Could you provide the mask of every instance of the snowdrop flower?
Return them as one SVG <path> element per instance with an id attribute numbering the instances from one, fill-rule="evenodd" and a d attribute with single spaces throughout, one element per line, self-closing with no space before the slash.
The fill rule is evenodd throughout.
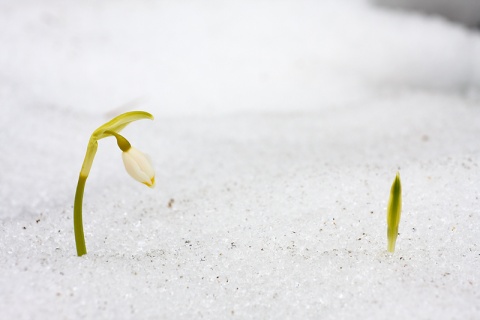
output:
<path id="1" fill-rule="evenodd" d="M 132 147 L 130 143 L 122 136 L 116 132 L 106 131 L 107 134 L 110 134 L 116 138 L 119 148 L 123 151 L 122 156 L 123 162 L 125 166 L 127 172 L 131 177 L 140 182 L 152 188 L 154 187 L 155 183 L 155 173 L 151 161 L 148 156 L 144 154 L 137 149 Z"/>
<path id="2" fill-rule="evenodd" d="M 114 136 L 117 140 L 117 144 L 123 152 L 123 159 L 127 172 L 135 179 L 145 184 L 150 187 L 153 187 L 155 183 L 155 176 L 153 168 L 150 161 L 147 156 L 131 146 L 130 143 L 118 133 L 132 122 L 142 119 L 148 119 L 153 120 L 153 116 L 149 113 L 142 111 L 135 111 L 122 114 L 112 119 L 95 130 L 92 134 L 88 143 L 87 150 L 80 173 L 74 200 L 74 230 L 77 255 L 81 256 L 87 253 L 83 228 L 82 215 L 83 197 L 85 186 L 98 146 L 98 140 L 108 137 Z"/>
<path id="3" fill-rule="evenodd" d="M 144 154 L 136 148 L 131 147 L 127 151 L 122 152 L 122 157 L 126 170 L 131 177 L 140 182 L 152 188 L 155 186 L 155 173 L 150 160 L 149 157 Z"/>

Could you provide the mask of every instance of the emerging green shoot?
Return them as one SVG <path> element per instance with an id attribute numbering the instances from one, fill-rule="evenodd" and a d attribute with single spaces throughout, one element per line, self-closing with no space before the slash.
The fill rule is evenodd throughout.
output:
<path id="1" fill-rule="evenodd" d="M 138 150 L 130 146 L 130 143 L 118 133 L 129 124 L 134 121 L 144 119 L 148 119 L 153 120 L 153 116 L 149 113 L 142 111 L 133 111 L 119 115 L 95 130 L 92 134 L 88 143 L 87 150 L 80 173 L 75 195 L 74 206 L 74 229 L 77 255 L 81 256 L 87 253 L 84 235 L 82 217 L 82 209 L 84 189 L 98 146 L 97 141 L 106 137 L 113 136 L 117 139 L 118 146 L 123 151 L 122 158 L 127 171 L 133 178 L 145 184 L 150 187 L 153 187 L 155 183 L 155 174 L 149 158 Z"/>
<path id="2" fill-rule="evenodd" d="M 387 211 L 387 233 L 388 245 L 387 250 L 393 253 L 395 249 L 395 246 L 398 233 L 398 229 L 401 215 L 402 201 L 402 194 L 400 176 L 398 171 L 391 188 L 389 201 Z"/>

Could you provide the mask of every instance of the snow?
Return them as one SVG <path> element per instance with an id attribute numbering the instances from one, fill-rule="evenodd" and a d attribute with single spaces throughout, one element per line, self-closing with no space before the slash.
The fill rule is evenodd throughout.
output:
<path id="1" fill-rule="evenodd" d="M 139 1 L 69 2 L 49 0 L 0 3 L 0 166 L 0 308 L 4 319 L 222 319 L 226 318 L 421 319 L 480 318 L 480 200 L 480 33 L 438 17 L 381 8 L 364 1 L 195 1 Z M 117 114 L 133 109 L 150 111 L 156 120 L 135 122 L 123 131 L 133 146 L 151 155 L 156 169 L 156 188 L 152 190 L 128 177 L 114 139 L 102 139 L 85 189 L 84 222 L 88 255 L 78 258 L 75 253 L 72 216 L 73 198 L 88 139 L 93 130 Z M 386 208 L 390 186 L 399 169 L 403 187 L 403 211 L 395 254 L 386 253 Z"/>

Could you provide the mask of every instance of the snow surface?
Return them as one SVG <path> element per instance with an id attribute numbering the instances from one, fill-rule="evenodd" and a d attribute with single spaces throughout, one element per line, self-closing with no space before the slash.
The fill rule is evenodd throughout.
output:
<path id="1" fill-rule="evenodd" d="M 245 318 L 268 319 L 479 319 L 480 313 L 480 34 L 435 16 L 383 9 L 362 1 L 75 1 L 31 1 L 0 2 L 0 184 L 0 319 L 206 319 Z M 133 108 L 154 113 L 156 120 L 135 122 L 123 131 L 134 147 L 151 154 L 157 171 L 157 188 L 152 190 L 131 179 L 125 171 L 114 139 L 101 140 L 84 196 L 84 222 L 88 254 L 80 258 L 75 255 L 72 214 L 74 190 L 90 133 L 109 118 Z M 387 254 L 385 215 L 389 189 L 399 169 L 404 190 L 403 212 L 395 254 Z"/>

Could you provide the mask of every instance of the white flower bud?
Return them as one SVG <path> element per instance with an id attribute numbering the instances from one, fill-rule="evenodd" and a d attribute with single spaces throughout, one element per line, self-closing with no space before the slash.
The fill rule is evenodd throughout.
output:
<path id="1" fill-rule="evenodd" d="M 150 187 L 154 187 L 155 183 L 155 173 L 153 167 L 149 158 L 144 154 L 140 151 L 132 147 L 122 153 L 122 157 L 126 170 L 131 177 L 140 182 Z"/>

